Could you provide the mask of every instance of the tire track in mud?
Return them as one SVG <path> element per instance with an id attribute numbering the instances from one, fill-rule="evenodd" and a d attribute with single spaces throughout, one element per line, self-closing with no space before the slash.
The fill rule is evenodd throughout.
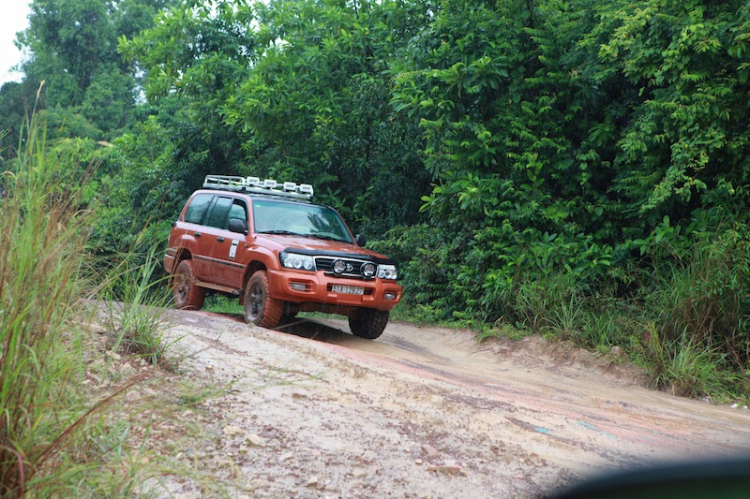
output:
<path id="1" fill-rule="evenodd" d="M 420 344 L 412 340 L 407 340 L 400 334 L 386 335 L 382 342 L 388 345 L 374 348 L 369 344 L 355 341 L 347 343 L 344 350 L 341 344 L 327 345 L 341 356 L 443 382 L 475 393 L 469 396 L 466 392 L 452 395 L 454 401 L 481 411 L 491 411 L 502 414 L 514 425 L 556 441 L 563 442 L 599 456 L 617 466 L 643 464 L 659 460 L 691 457 L 718 458 L 748 455 L 750 450 L 750 418 L 747 414 L 697 401 L 676 398 L 660 392 L 650 392 L 643 402 L 640 387 L 614 386 L 610 393 L 612 399 L 606 400 L 580 390 L 578 384 L 569 384 L 558 374 L 551 375 L 543 381 L 553 386 L 553 390 L 542 396 L 532 380 L 528 386 L 520 387 L 515 384 L 502 384 L 504 375 L 520 376 L 511 366 L 497 362 L 490 369 L 492 377 L 488 379 L 485 371 L 474 370 L 471 362 L 462 364 L 479 350 L 475 347 L 469 351 L 452 351 L 461 355 L 445 355 L 446 351 L 435 352 L 435 341 Z M 593 372 L 591 384 L 607 384 L 607 380 Z M 636 401 L 618 400 L 629 395 L 629 391 L 637 394 Z M 516 369 L 522 379 L 524 369 Z M 347 330 L 342 321 L 339 330 Z M 331 326 L 332 321 L 324 321 L 324 325 Z M 404 329 L 418 329 L 400 325 Z"/>
<path id="2" fill-rule="evenodd" d="M 626 464 L 644 464 L 646 460 L 600 446 L 599 448 L 579 439 L 561 436 L 557 431 L 566 431 L 565 427 L 589 430 L 571 433 L 590 433 L 610 440 L 621 439 L 651 447 L 656 446 L 662 449 L 674 449 L 676 455 L 700 454 L 705 450 L 692 441 L 696 436 L 696 425 L 716 425 L 707 419 L 687 420 L 681 421 L 676 418 L 674 413 L 641 405 L 637 406 L 624 402 L 619 403 L 611 402 L 601 408 L 601 412 L 594 412 L 588 406 L 570 405 L 553 400 L 543 399 L 523 390 L 506 388 L 478 377 L 451 373 L 445 369 L 400 358 L 399 362 L 411 371 L 428 373 L 437 379 L 476 390 L 480 393 L 474 396 L 453 394 L 453 398 L 461 403 L 482 410 L 498 410 L 507 414 L 523 412 L 534 417 L 536 426 L 512 417 L 506 419 L 524 429 L 545 435 L 551 439 L 577 446 L 584 450 L 596 453 L 611 461 Z M 738 445 L 727 446 L 715 441 L 716 448 L 707 452 L 708 456 L 723 447 L 731 454 L 739 453 L 750 448 L 745 440 Z M 561 390 L 556 393 L 559 398 L 572 399 L 579 395 L 575 391 Z M 618 405 L 629 410 L 614 411 L 610 409 Z M 720 424 L 719 431 L 733 431 Z M 564 418 L 566 425 L 559 425 L 559 418 Z M 542 421 L 553 421 L 545 426 Z M 556 431 L 549 428 L 556 425 Z"/>
<path id="3" fill-rule="evenodd" d="M 404 459 L 438 465 L 446 455 L 459 461 L 465 477 L 439 477 L 434 489 L 438 497 L 453 497 L 467 486 L 449 482 L 468 479 L 479 488 L 471 490 L 533 497 L 578 477 L 687 457 L 727 457 L 750 452 L 750 417 L 747 413 L 671 396 L 612 379 L 592 368 L 547 368 L 537 354 L 504 348 L 502 356 L 473 342 L 472 333 L 390 324 L 381 338 L 373 342 L 351 336 L 344 321 L 301 320 L 274 332 L 242 324 L 240 318 L 192 311 L 188 335 L 220 354 L 225 365 L 244 368 L 254 363 L 291 370 L 298 377 L 318 377 L 298 404 L 322 418 L 321 429 L 306 436 L 313 441 L 323 432 L 331 439 L 346 442 L 352 430 L 351 417 L 361 420 L 362 441 L 356 447 L 372 445 L 379 449 L 379 458 L 390 463 L 379 468 L 383 479 L 393 478 L 392 492 L 401 492 L 424 486 L 424 467 L 407 474 Z M 292 436 L 293 420 L 276 423 L 280 431 Z M 428 457 L 422 444 L 438 449 L 438 457 Z M 388 450 L 400 438 L 404 443 Z"/>

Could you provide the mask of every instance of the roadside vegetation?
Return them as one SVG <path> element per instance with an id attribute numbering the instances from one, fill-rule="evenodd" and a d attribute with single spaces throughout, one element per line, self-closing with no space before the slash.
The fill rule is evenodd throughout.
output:
<path id="1" fill-rule="evenodd" d="M 70 477 L 102 462 L 102 455 L 88 462 L 76 462 L 74 450 L 86 445 L 86 437 L 78 431 L 84 423 L 87 407 L 74 387 L 81 379 L 81 368 L 76 364 L 82 339 L 73 322 L 75 311 L 90 284 L 86 258 L 86 228 L 91 222 L 90 214 L 80 208 L 80 191 L 76 193 L 65 187 L 72 185 L 67 169 L 74 161 L 45 161 L 44 134 L 36 126 L 26 138 L 26 145 L 2 175 L 0 189 L 0 313 L 0 482 L 2 497 L 19 497 L 40 488 L 66 488 L 64 483 L 51 484 L 47 471 L 59 465 L 60 471 L 54 478 Z"/>
<path id="2" fill-rule="evenodd" d="M 31 139 L 20 132 L 44 79 L 38 115 L 48 123 L 48 157 L 62 160 L 74 150 L 78 164 L 99 167 L 60 170 L 72 187 L 85 175 L 76 209 L 98 206 L 97 216 L 86 221 L 92 269 L 118 269 L 143 268 L 149 284 L 163 278 L 155 266 L 173 218 L 207 173 L 250 175 L 315 184 L 317 201 L 334 206 L 372 245 L 398 261 L 406 294 L 396 319 L 472 327 L 480 337 L 543 335 L 604 353 L 617 346 L 650 372 L 654 386 L 682 395 L 722 401 L 748 397 L 750 381 L 750 249 L 748 179 L 750 175 L 750 6 L 744 1 L 466 0 L 279 0 L 267 3 L 169 0 L 33 0 L 29 27 L 19 40 L 32 54 L 22 67 L 26 79 L 0 88 L 3 169 L 8 169 Z M 108 296 L 141 305 L 145 280 L 113 283 Z M 138 331 L 159 325 L 130 318 L 143 308 L 113 308 L 141 345 Z M 157 364 L 164 351 L 148 345 Z M 156 284 L 145 294 L 159 303 Z"/>
<path id="3" fill-rule="evenodd" d="M 123 405 L 123 397 L 135 386 L 147 385 L 166 372 L 153 370 L 129 374 L 113 361 L 125 352 L 140 363 L 175 367 L 166 360 L 163 309 L 151 305 L 163 305 L 164 290 L 154 291 L 154 254 L 147 255 L 146 264 L 131 265 L 135 255 L 124 255 L 123 264 L 107 272 L 98 266 L 88 238 L 101 208 L 85 199 L 89 181 L 98 165 L 82 159 L 74 140 L 47 144 L 44 125 L 34 115 L 24 128 L 24 141 L 15 158 L 5 164 L 0 180 L 0 369 L 0 497 L 132 497 L 136 492 L 149 495 L 141 480 L 150 473 L 146 467 L 147 446 L 134 445 L 133 439 L 147 435 L 150 423 L 133 419 L 144 408 L 138 401 Z M 182 411 L 177 394 L 175 405 L 165 404 L 161 411 Z M 107 301 L 104 309 L 97 306 L 100 297 L 119 298 L 124 302 Z M 99 323 L 109 327 L 94 334 L 88 325 Z"/>

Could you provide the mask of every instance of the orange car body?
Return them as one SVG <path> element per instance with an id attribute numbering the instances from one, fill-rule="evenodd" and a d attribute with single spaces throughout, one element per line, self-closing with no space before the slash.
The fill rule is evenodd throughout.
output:
<path id="1" fill-rule="evenodd" d="M 190 284 L 200 292 L 215 292 L 238 296 L 243 303 L 251 277 L 259 271 L 265 272 L 268 298 L 282 304 L 286 313 L 317 311 L 354 316 L 360 308 L 387 312 L 394 308 L 402 296 L 402 287 L 397 283 L 395 264 L 384 256 L 361 246 L 338 214 L 331 208 L 310 203 L 306 201 L 263 192 L 237 192 L 232 190 L 202 189 L 193 194 L 174 223 L 164 260 L 164 267 L 168 273 L 175 274 L 182 261 L 190 261 Z"/>

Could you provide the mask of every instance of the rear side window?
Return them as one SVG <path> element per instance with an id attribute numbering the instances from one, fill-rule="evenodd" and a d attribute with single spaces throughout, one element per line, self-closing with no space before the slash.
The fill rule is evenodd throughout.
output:
<path id="1" fill-rule="evenodd" d="M 197 224 L 202 224 L 204 218 L 214 196 L 210 194 L 199 194 L 194 197 L 187 210 L 185 217 L 185 222 Z"/>
<path id="2" fill-rule="evenodd" d="M 208 219 L 205 225 L 212 227 L 221 228 L 223 229 L 227 223 L 229 211 L 233 203 L 233 199 L 226 197 L 218 197 L 209 214 Z"/>

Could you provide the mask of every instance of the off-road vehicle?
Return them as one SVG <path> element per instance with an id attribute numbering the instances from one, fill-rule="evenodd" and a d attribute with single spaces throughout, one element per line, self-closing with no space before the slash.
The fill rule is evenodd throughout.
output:
<path id="1" fill-rule="evenodd" d="M 397 269 L 394 263 L 382 255 L 366 249 L 364 237 L 354 236 L 338 213 L 332 208 L 312 203 L 313 189 L 311 185 L 223 175 L 208 175 L 202 188 L 191 196 L 173 226 L 164 260 L 165 269 L 169 273 L 176 307 L 186 309 L 201 309 L 206 293 L 219 293 L 237 297 L 244 306 L 244 320 L 266 328 L 275 328 L 286 318 L 301 312 L 323 312 L 348 316 L 351 331 L 359 337 L 374 339 L 381 335 L 387 323 L 390 310 L 401 300 L 402 288 L 397 282 Z"/>

